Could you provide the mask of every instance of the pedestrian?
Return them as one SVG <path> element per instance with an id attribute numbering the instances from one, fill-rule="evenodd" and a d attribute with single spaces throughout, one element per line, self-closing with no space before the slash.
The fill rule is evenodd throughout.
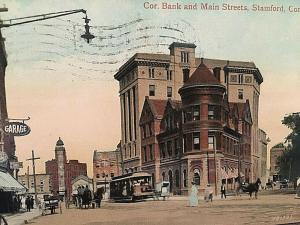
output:
<path id="1" fill-rule="evenodd" d="M 205 190 L 205 198 L 206 202 L 211 201 L 212 203 L 213 197 L 213 190 L 210 185 L 211 184 L 207 184 L 207 186 Z"/>
<path id="2" fill-rule="evenodd" d="M 30 213 L 31 205 L 30 196 L 27 196 L 25 202 L 26 208 L 28 213 L 29 211 Z"/>
<path id="3" fill-rule="evenodd" d="M 222 200 L 224 195 L 225 199 L 226 199 L 226 192 L 225 185 L 226 184 L 222 183 L 221 188 L 221 196 Z"/>
<path id="4" fill-rule="evenodd" d="M 192 182 L 191 193 L 189 199 L 189 205 L 190 207 L 194 207 L 198 206 L 198 190 L 196 185 L 195 182 Z"/>
<path id="5" fill-rule="evenodd" d="M 100 188 L 98 188 L 96 193 L 95 196 L 95 202 L 97 203 L 97 207 L 100 208 L 101 208 L 101 202 L 103 198 L 104 188 L 102 187 Z"/>
<path id="6" fill-rule="evenodd" d="M 34 201 L 33 196 L 31 196 L 30 201 L 30 205 L 31 209 L 34 209 Z"/>

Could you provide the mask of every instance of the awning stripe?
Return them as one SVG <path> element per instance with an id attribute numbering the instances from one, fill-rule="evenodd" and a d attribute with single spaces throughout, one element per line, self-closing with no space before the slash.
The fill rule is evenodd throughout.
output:
<path id="1" fill-rule="evenodd" d="M 6 191 L 21 192 L 26 192 L 26 188 L 21 184 L 13 177 L 7 172 L 0 171 L 0 190 Z"/>

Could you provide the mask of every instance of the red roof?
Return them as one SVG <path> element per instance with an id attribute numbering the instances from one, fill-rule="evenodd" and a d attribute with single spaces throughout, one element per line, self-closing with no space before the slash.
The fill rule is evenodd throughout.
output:
<path id="1" fill-rule="evenodd" d="M 184 86 L 188 85 L 199 84 L 221 84 L 220 82 L 209 69 L 205 64 L 201 63 L 191 76 L 184 84 Z"/>
<path id="2" fill-rule="evenodd" d="M 152 112 L 156 115 L 163 116 L 167 102 L 167 100 L 150 99 L 149 99 L 149 104 L 150 102 L 153 111 L 155 112 Z"/>

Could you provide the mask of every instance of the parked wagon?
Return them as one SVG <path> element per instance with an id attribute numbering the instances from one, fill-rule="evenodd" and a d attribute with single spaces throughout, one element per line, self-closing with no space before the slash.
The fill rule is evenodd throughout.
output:
<path id="1" fill-rule="evenodd" d="M 162 197 L 164 201 L 165 200 L 167 196 L 168 198 L 170 195 L 170 185 L 169 181 L 163 181 L 161 182 L 156 184 L 155 187 L 154 195 L 155 199 L 159 200 L 160 197 Z"/>
<path id="2" fill-rule="evenodd" d="M 51 214 L 54 214 L 56 209 L 58 209 L 60 204 L 59 205 L 59 201 L 60 201 L 58 196 L 56 196 L 44 195 L 44 201 L 42 205 L 42 215 L 45 215 L 46 211 L 49 210 Z"/>

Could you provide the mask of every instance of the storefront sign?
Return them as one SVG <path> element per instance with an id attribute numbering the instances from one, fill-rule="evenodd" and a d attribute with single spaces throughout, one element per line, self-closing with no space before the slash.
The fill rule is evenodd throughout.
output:
<path id="1" fill-rule="evenodd" d="M 4 132 L 8 134 L 12 134 L 14 136 L 24 136 L 29 134 L 31 130 L 30 131 L 30 127 L 24 123 L 20 122 L 9 122 L 5 124 L 4 128 Z"/>
<path id="2" fill-rule="evenodd" d="M 14 169 L 14 170 L 18 169 L 23 168 L 23 163 L 21 162 L 10 162 L 10 169 Z"/>

